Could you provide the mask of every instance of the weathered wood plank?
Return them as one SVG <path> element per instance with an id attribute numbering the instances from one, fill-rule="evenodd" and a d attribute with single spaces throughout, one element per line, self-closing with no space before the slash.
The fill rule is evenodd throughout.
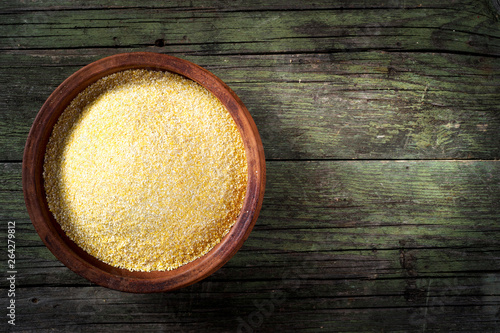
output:
<path id="1" fill-rule="evenodd" d="M 18 322 L 23 329 L 53 329 L 57 331 L 77 331 L 84 325 L 98 331 L 126 324 L 125 330 L 162 330 L 179 328 L 190 332 L 203 328 L 218 331 L 235 331 L 242 322 L 265 331 L 298 329 L 312 332 L 320 328 L 345 331 L 370 330 L 435 331 L 453 328 L 467 332 L 492 331 L 499 322 L 500 243 L 498 222 L 500 209 L 500 161 L 269 161 L 268 166 L 268 184 L 263 209 L 254 231 L 242 249 L 227 265 L 203 282 L 170 294 L 152 295 L 124 294 L 92 285 L 60 264 L 41 243 L 27 218 L 19 185 L 20 163 L 6 163 L 0 170 L 0 219 L 17 221 Z M 453 326 L 466 320 L 469 326 Z M 5 240 L 5 228 L 0 237 Z"/>
<path id="2" fill-rule="evenodd" d="M 53 2 L 9 2 L 0 14 L 2 37 L 0 41 L 0 84 L 9 95 L 0 100 L 0 160 L 19 162 L 30 125 L 42 103 L 56 86 L 78 68 L 105 55 L 130 51 L 156 51 L 176 54 L 210 68 L 224 80 L 243 98 L 257 121 L 269 159 L 351 159 L 476 158 L 495 159 L 500 157 L 498 123 L 500 31 L 498 17 L 486 1 L 460 1 L 452 4 L 445 1 L 381 1 L 373 4 L 360 0 L 301 4 L 289 1 L 277 2 L 269 7 L 262 2 L 247 4 L 223 1 L 210 3 L 201 2 L 160 4 L 148 2 L 139 8 L 127 1 L 116 1 L 112 10 L 102 10 L 99 2 L 61 2 L 56 9 Z M 391 52 L 363 52 L 375 50 Z"/>
<path id="3" fill-rule="evenodd" d="M 298 161 L 294 162 L 270 161 L 268 165 L 268 183 L 263 207 L 258 227 L 264 232 L 255 237 L 256 247 L 261 242 L 266 245 L 260 248 L 279 251 L 315 251 L 317 247 L 335 250 L 371 250 L 400 248 L 402 242 L 413 248 L 468 247 L 484 247 L 486 243 L 496 247 L 500 243 L 495 234 L 499 231 L 498 220 L 500 208 L 500 162 L 496 161 Z M 20 224 L 30 226 L 20 186 L 20 163 L 3 164 L 0 179 L 1 219 L 20 219 Z M 392 238 L 398 234 L 401 238 Z"/>
<path id="4" fill-rule="evenodd" d="M 354 53 L 251 56 L 189 56 L 185 58 L 208 68 L 230 85 L 243 100 L 256 121 L 264 143 L 267 159 L 354 159 L 476 158 L 489 159 L 500 159 L 500 104 L 500 60 L 496 58 L 444 54 L 367 52 Z M 0 101 L 0 160 L 20 160 L 28 131 L 37 112 L 50 93 L 68 76 L 82 66 L 103 56 L 101 51 L 87 51 L 82 53 L 74 51 L 8 52 L 0 55 L 0 86 L 8 87 L 9 95 Z"/>
<path id="5" fill-rule="evenodd" d="M 430 330 L 448 330 L 460 321 L 461 325 L 457 330 L 470 332 L 491 331 L 498 322 L 498 275 L 488 274 L 447 279 L 416 278 L 412 280 L 417 289 L 409 290 L 404 280 L 393 281 L 385 280 L 367 281 L 351 279 L 330 280 L 313 278 L 305 274 L 299 275 L 283 272 L 282 277 L 275 281 L 219 281 L 211 278 L 175 293 L 152 295 L 137 295 L 125 294 L 93 286 L 64 287 L 50 286 L 18 289 L 18 324 L 20 329 L 52 329 L 56 331 L 74 331 L 79 327 L 93 327 L 95 331 L 103 331 L 110 327 L 116 328 L 125 324 L 131 329 L 143 331 L 150 329 L 167 329 L 178 326 L 187 331 L 235 331 L 242 319 L 253 327 L 260 327 L 267 331 L 279 329 L 289 330 L 293 327 L 298 330 L 341 327 L 343 331 L 380 331 L 384 328 L 393 331 L 406 327 L 405 332 L 421 331 L 425 325 Z M 262 322 L 257 319 L 259 313 L 264 316 Z M 478 280 L 483 285 L 477 286 Z"/>
<path id="6" fill-rule="evenodd" d="M 112 2 L 103 4 L 101 0 L 55 0 L 33 1 L 15 0 L 4 3 L 1 9 L 6 11 L 59 10 L 81 8 L 81 9 L 124 8 L 159 8 L 173 10 L 201 10 L 232 11 L 237 10 L 241 11 L 262 10 L 307 10 L 330 9 L 362 9 L 379 8 L 383 9 L 406 8 L 449 8 L 449 1 L 441 0 L 421 0 L 417 2 L 405 0 L 374 1 L 358 0 L 318 0 L 311 2 L 307 2 L 284 0 L 276 0 L 271 3 L 264 0 L 257 0 L 249 2 L 242 0 L 235 0 L 231 1 L 223 0 L 210 1 L 200 0 L 192 0 L 188 2 L 181 0 L 162 2 L 151 0 L 144 0 L 139 4 L 134 0 L 113 0 Z M 463 1 L 460 3 L 471 3 Z"/>
<path id="7" fill-rule="evenodd" d="M 299 295 L 297 291 L 306 289 L 314 290 L 315 284 L 305 279 L 281 283 L 281 287 L 274 290 L 262 290 L 255 286 L 247 285 L 250 289 L 245 293 L 219 293 L 212 290 L 214 284 L 201 283 L 196 298 L 191 291 L 156 295 L 129 295 L 94 287 L 80 288 L 45 287 L 32 291 L 21 289 L 23 296 L 18 298 L 25 312 L 19 318 L 20 327 L 30 330 L 30 322 L 37 322 L 37 329 L 52 329 L 56 331 L 77 331 L 92 328 L 94 332 L 120 328 L 126 331 L 138 330 L 142 331 L 174 329 L 189 332 L 202 331 L 235 332 L 242 321 L 265 331 L 279 330 L 290 331 L 317 331 L 321 328 L 331 331 L 381 331 L 385 330 L 407 332 L 448 330 L 475 332 L 494 331 L 496 323 L 494 298 L 474 296 L 470 289 L 458 289 L 454 283 L 463 283 L 467 280 L 436 281 L 432 280 L 426 281 L 425 291 L 443 288 L 444 292 L 426 296 L 429 308 L 410 303 L 407 307 L 376 306 L 373 302 L 374 296 L 349 295 L 318 299 L 311 295 Z M 390 300 L 398 297 L 391 295 L 377 295 L 378 298 Z M 473 306 L 483 305 L 483 311 L 469 311 Z M 464 322 L 475 323 L 474 327 L 461 326 Z M 345 283 L 343 287 L 353 291 L 353 287 Z M 489 287 L 494 287 L 495 281 L 490 281 Z M 380 319 L 370 321 L 366 318 Z"/>
<path id="8" fill-rule="evenodd" d="M 363 11 L 346 9 L 338 10 L 288 10 L 284 12 L 268 11 L 175 11 L 159 8 L 141 8 L 107 10 L 91 9 L 7 12 L 1 13 L 3 35 L 0 41 L 0 50 L 29 49 L 131 47 L 153 46 L 158 39 L 169 52 L 216 54 L 328 52 L 381 49 L 394 50 L 463 52 L 484 55 L 498 55 L 500 51 L 500 37 L 495 13 L 482 1 L 467 1 L 451 4 L 446 8 L 434 8 L 418 7 L 418 1 L 412 1 L 417 7 L 410 9 L 367 9 Z"/>

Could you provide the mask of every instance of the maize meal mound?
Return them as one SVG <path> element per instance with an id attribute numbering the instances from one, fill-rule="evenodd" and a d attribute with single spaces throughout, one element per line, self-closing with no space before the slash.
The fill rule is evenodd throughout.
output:
<path id="1" fill-rule="evenodd" d="M 242 207 L 247 188 L 247 165 L 243 141 L 235 122 L 225 107 L 214 95 L 197 83 L 175 73 L 141 69 L 131 69 L 109 75 L 90 85 L 76 97 L 64 111 L 55 125 L 47 146 L 44 163 L 44 183 L 49 209 L 67 236 L 86 252 L 107 264 L 132 271 L 162 271 L 175 269 L 204 255 L 220 242 L 236 221 Z"/>

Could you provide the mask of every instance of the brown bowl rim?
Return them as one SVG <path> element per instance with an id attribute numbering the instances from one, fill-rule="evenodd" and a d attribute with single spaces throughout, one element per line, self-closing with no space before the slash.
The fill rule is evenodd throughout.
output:
<path id="1" fill-rule="evenodd" d="M 190 285 L 211 275 L 231 259 L 247 239 L 255 224 L 261 208 L 264 194 L 266 177 L 264 149 L 256 125 L 246 107 L 236 94 L 219 78 L 207 70 L 189 61 L 165 54 L 146 52 L 134 52 L 117 54 L 92 62 L 71 75 L 52 92 L 37 114 L 26 141 L 22 165 L 22 182 L 26 206 L 32 223 L 40 237 L 47 247 L 63 264 L 76 273 L 92 282 L 105 287 L 126 292 L 145 293 L 170 291 Z M 235 224 L 221 242 L 205 255 L 172 271 L 135 272 L 110 266 L 87 254 L 66 236 L 48 209 L 43 182 L 43 162 L 46 146 L 54 125 L 60 115 L 73 98 L 90 84 L 107 75 L 124 70 L 140 68 L 167 71 L 182 75 L 197 82 L 213 93 L 227 108 L 237 125 L 244 142 L 248 167 L 248 177 L 247 190 L 242 210 Z"/>

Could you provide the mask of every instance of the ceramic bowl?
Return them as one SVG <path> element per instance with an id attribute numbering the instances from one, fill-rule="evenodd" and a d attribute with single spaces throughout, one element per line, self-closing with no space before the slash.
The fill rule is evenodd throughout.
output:
<path id="1" fill-rule="evenodd" d="M 224 265 L 240 248 L 249 235 L 257 219 L 262 203 L 265 184 L 265 161 L 262 143 L 255 124 L 246 107 L 233 91 L 221 80 L 205 69 L 188 61 L 164 54 L 140 52 L 113 55 L 87 65 L 70 76 L 51 94 L 38 113 L 27 138 L 23 159 L 22 172 L 23 189 L 27 208 L 31 221 L 42 240 L 52 253 L 67 267 L 92 282 L 105 287 L 128 292 L 146 293 L 170 291 L 190 285 L 207 277 Z M 247 191 L 242 210 L 236 222 L 223 240 L 204 256 L 174 270 L 164 271 L 140 272 L 117 268 L 104 263 L 86 253 L 66 236 L 48 208 L 42 172 L 46 147 L 54 125 L 69 103 L 84 89 L 104 76 L 128 69 L 148 69 L 168 71 L 182 75 L 197 82 L 213 93 L 225 106 L 235 121 L 242 137 L 245 147 L 248 169 L 248 178 Z"/>

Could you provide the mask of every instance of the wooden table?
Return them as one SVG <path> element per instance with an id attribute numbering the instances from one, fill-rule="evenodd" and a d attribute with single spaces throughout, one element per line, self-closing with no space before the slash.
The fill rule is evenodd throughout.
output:
<path id="1" fill-rule="evenodd" d="M 3 0 L 0 6 L 0 195 L 2 291 L 0 331 L 111 332 L 173 331 L 178 332 L 500 332 L 500 54 L 500 18 L 498 0 L 383 0 L 253 1 L 59 0 Z M 46 98 L 65 78 L 84 65 L 109 55 L 133 51 L 150 51 L 170 54 L 202 65 L 224 80 L 242 99 L 257 123 L 266 151 L 268 178 L 264 204 L 255 228 L 245 245 L 227 265 L 203 281 L 178 291 L 159 294 L 127 294 L 94 285 L 70 271 L 52 256 L 33 229 L 25 208 L 21 183 L 21 165 L 24 143 L 35 116 Z M 7 237 L 9 221 L 15 222 L 15 296 L 9 296 Z M 8 305 L 15 299 L 15 326 L 8 324 Z"/>

